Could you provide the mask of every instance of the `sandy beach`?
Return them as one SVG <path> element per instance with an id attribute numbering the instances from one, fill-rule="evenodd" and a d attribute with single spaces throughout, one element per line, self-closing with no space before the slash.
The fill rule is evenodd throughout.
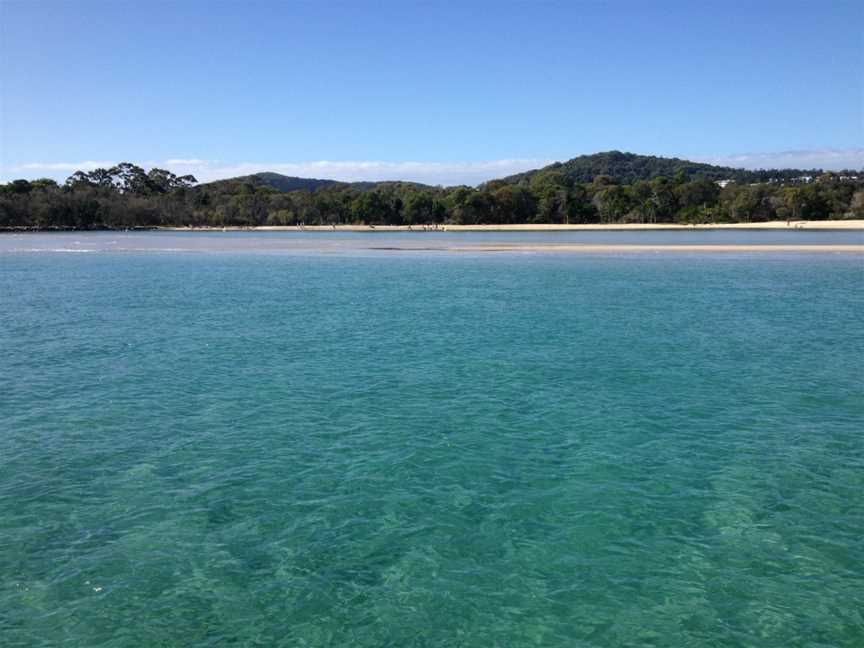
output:
<path id="1" fill-rule="evenodd" d="M 691 225 L 673 224 L 577 224 L 573 225 L 551 224 L 487 225 L 447 225 L 443 227 L 448 231 L 593 231 L 599 230 L 612 231 L 657 230 L 699 230 L 722 229 L 745 230 L 751 229 L 766 230 L 784 230 L 795 229 L 818 230 L 864 230 L 864 220 L 822 221 L 775 221 L 752 223 L 724 223 Z"/>
<path id="2" fill-rule="evenodd" d="M 422 232 L 434 231 L 465 232 L 530 231 L 548 232 L 561 231 L 628 231 L 651 230 L 678 230 L 685 231 L 718 229 L 731 230 L 864 230 L 864 220 L 827 220 L 823 221 L 775 221 L 752 223 L 724 223 L 691 225 L 671 224 L 497 224 L 471 225 L 449 225 L 377 226 L 367 225 L 267 226 L 241 227 L 237 226 L 217 227 L 166 227 L 158 229 L 169 231 L 278 231 L 343 232 L 399 232 L 403 231 Z"/>

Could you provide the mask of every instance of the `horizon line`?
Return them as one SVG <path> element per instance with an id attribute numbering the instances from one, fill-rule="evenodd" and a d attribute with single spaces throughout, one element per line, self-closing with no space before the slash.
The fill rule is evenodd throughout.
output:
<path id="1" fill-rule="evenodd" d="M 146 168 L 164 168 L 178 175 L 194 175 L 200 184 L 226 179 L 269 172 L 295 177 L 346 182 L 414 182 L 436 186 L 479 185 L 489 181 L 568 161 L 541 157 L 470 161 L 426 161 L 328 160 L 292 162 L 232 162 L 194 157 L 173 157 L 161 161 L 147 160 L 135 163 Z M 752 171 L 813 170 L 831 171 L 864 170 L 864 148 L 830 149 L 817 149 L 723 155 L 673 155 L 635 154 L 668 159 L 674 158 L 692 162 Z M 7 182 L 17 179 L 64 179 L 78 170 L 87 171 L 114 166 L 120 161 L 100 160 L 87 160 L 79 162 L 33 162 L 0 166 L 0 181 Z M 613 149 L 594 153 L 581 154 L 574 157 L 616 152 L 632 153 Z"/>

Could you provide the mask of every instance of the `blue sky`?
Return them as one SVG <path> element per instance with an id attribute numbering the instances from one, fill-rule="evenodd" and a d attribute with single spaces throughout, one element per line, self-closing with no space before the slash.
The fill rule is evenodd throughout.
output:
<path id="1" fill-rule="evenodd" d="M 214 178 L 267 168 L 295 175 L 356 179 L 404 178 L 443 183 L 474 182 L 586 153 L 614 149 L 748 166 L 864 167 L 864 2 L 811 2 L 245 2 L 0 0 L 0 178 L 49 176 L 63 179 L 77 168 L 126 160 Z"/>

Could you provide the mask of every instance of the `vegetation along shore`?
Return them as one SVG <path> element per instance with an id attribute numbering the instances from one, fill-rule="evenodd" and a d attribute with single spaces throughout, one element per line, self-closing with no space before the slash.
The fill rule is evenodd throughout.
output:
<path id="1" fill-rule="evenodd" d="M 440 187 L 402 181 L 349 183 L 265 173 L 199 184 L 193 176 L 177 176 L 164 169 L 147 170 L 130 163 L 72 174 L 62 186 L 53 180 L 15 180 L 0 186 L 0 228 L 7 230 L 174 228 L 238 228 L 369 229 L 384 228 L 465 230 L 470 229 L 669 228 L 674 226 L 812 228 L 860 227 L 864 214 L 864 171 L 827 172 L 796 169 L 753 171 L 615 151 L 579 157 L 532 171 L 487 182 L 479 186 Z"/>

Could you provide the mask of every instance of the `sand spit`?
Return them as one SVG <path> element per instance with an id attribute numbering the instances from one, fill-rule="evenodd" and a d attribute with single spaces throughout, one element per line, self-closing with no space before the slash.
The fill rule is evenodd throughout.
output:
<path id="1" fill-rule="evenodd" d="M 167 231 L 282 231 L 339 232 L 402 232 L 406 231 L 419 232 L 483 232 L 528 231 L 548 232 L 561 231 L 622 231 L 673 230 L 686 231 L 724 229 L 722 230 L 864 230 L 864 220 L 827 220 L 825 221 L 776 221 L 753 223 L 723 223 L 690 225 L 668 224 L 514 224 L 468 225 L 424 225 L 402 226 L 341 225 L 331 226 L 301 226 L 209 227 L 170 227 L 158 228 Z"/>

